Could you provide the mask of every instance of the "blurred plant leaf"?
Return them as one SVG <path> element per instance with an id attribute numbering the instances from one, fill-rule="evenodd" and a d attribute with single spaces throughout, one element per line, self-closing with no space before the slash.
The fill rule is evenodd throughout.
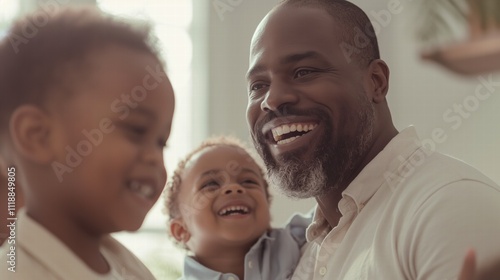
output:
<path id="1" fill-rule="evenodd" d="M 433 43 L 454 38 L 457 27 L 464 28 L 468 28 L 467 24 L 470 10 L 475 12 L 482 31 L 489 31 L 492 29 L 498 30 L 500 27 L 500 0 L 420 0 L 417 23 L 417 37 L 425 43 Z"/>
<path id="2" fill-rule="evenodd" d="M 491 28 L 495 28 L 496 29 L 500 27 L 500 1 L 496 0 L 481 0 L 483 1 L 479 1 L 481 18 L 483 18 L 483 26 L 482 26 L 484 30 L 487 30 Z"/>
<path id="3" fill-rule="evenodd" d="M 426 43 L 434 43 L 439 41 L 452 39 L 455 34 L 454 27 L 458 24 L 466 26 L 467 18 L 467 9 L 466 0 L 421 0 L 420 4 L 420 8 L 418 12 L 419 17 L 417 21 L 418 26 L 417 37 Z"/>

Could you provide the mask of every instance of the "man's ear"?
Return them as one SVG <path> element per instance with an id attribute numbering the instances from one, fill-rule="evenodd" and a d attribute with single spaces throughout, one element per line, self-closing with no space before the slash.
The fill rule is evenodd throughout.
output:
<path id="1" fill-rule="evenodd" d="M 387 65 L 384 61 L 380 59 L 375 59 L 377 60 L 372 61 L 368 67 L 368 72 L 367 70 L 368 75 L 367 79 L 368 89 L 371 94 L 371 99 L 374 103 L 378 104 L 384 101 L 386 97 L 389 87 L 389 79 L 390 73 L 389 69 Z"/>
<path id="2" fill-rule="evenodd" d="M 171 234 L 177 241 L 186 245 L 190 238 L 190 234 L 183 220 L 181 219 L 174 219 L 170 224 L 170 230 Z"/>
<path id="3" fill-rule="evenodd" d="M 50 140 L 51 127 L 49 118 L 46 112 L 34 105 L 22 105 L 15 110 L 12 115 L 9 124 L 9 129 L 13 144 L 17 152 L 23 157 L 35 162 L 43 164 L 51 161 L 53 157 Z"/>

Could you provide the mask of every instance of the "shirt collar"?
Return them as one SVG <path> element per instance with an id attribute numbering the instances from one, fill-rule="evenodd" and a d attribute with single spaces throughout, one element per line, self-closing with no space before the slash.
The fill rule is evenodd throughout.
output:
<path id="1" fill-rule="evenodd" d="M 397 170 L 399 166 L 409 158 L 421 145 L 414 127 L 411 126 L 403 130 L 390 141 L 383 150 L 370 161 L 342 193 L 343 199 L 352 200 L 354 203 L 358 214 L 366 204 L 388 178 L 387 176 L 398 174 Z M 319 236 L 325 234 L 329 231 L 330 227 L 318 205 L 317 204 L 312 224 L 308 227 L 306 234 L 308 242 L 313 240 Z M 339 204 L 339 208 L 343 206 Z"/>
<path id="2" fill-rule="evenodd" d="M 76 257 L 64 244 L 45 228 L 26 214 L 26 209 L 22 208 L 17 212 L 18 222 L 18 234 L 19 246 L 34 257 L 39 262 L 53 273 L 57 275 L 63 279 L 67 279 L 71 278 L 75 275 L 87 274 L 87 271 L 81 271 L 82 267 L 76 264 L 80 264 L 80 261 L 74 261 Z M 61 266 L 61 263 L 70 264 L 75 264 L 71 268 L 67 266 Z M 47 252 L 53 252 L 52 257 L 48 258 L 47 256 Z M 75 268 L 77 271 L 68 272 Z"/>
<path id="3" fill-rule="evenodd" d="M 204 266 L 197 261 L 191 256 L 186 256 L 184 264 L 184 275 L 182 279 L 190 280 L 193 279 L 216 280 L 225 280 L 231 277 L 235 279 L 239 279 L 235 274 L 231 273 L 222 273 L 211 269 Z M 270 236 L 268 232 L 265 232 L 251 248 L 246 255 L 252 254 L 257 251 L 262 247 L 264 242 L 271 242 L 275 240 L 275 238 Z"/>
<path id="4" fill-rule="evenodd" d="M 189 280 L 194 279 L 219 280 L 223 280 L 223 273 L 215 271 L 204 266 L 197 261 L 191 256 L 186 256 L 185 258 L 183 271 L 184 271 L 183 279 Z M 236 279 L 238 279 L 236 275 L 231 274 Z"/>
<path id="5" fill-rule="evenodd" d="M 21 208 L 17 213 L 18 233 L 18 238 L 19 246 L 44 266 L 59 279 L 110 279 L 112 273 L 117 273 L 112 266 L 110 273 L 100 275 L 93 272 L 60 240 L 44 227 L 34 220 L 27 214 L 25 209 Z M 110 237 L 105 235 L 103 243 L 107 243 Z M 51 252 L 50 257 L 47 257 L 47 252 Z M 74 277 L 78 274 L 78 278 Z"/>

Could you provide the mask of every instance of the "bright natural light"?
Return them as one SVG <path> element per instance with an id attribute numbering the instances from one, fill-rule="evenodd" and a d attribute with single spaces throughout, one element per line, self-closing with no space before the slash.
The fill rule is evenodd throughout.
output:
<path id="1" fill-rule="evenodd" d="M 18 1 L 6 0 L 0 0 L 0 8 L 1 6 L 0 13 L 0 32 L 1 34 L 1 29 L 7 24 L 12 21 L 12 19 L 16 17 L 19 12 L 19 3 Z"/>

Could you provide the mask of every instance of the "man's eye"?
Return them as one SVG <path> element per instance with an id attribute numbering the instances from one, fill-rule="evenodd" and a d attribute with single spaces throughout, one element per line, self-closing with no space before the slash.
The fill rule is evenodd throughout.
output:
<path id="1" fill-rule="evenodd" d="M 255 83 L 250 86 L 250 91 L 257 91 L 267 86 L 266 84 L 262 83 Z"/>
<path id="2" fill-rule="evenodd" d="M 300 69 L 295 72 L 294 78 L 300 78 L 309 74 L 315 71 L 307 69 Z"/>

